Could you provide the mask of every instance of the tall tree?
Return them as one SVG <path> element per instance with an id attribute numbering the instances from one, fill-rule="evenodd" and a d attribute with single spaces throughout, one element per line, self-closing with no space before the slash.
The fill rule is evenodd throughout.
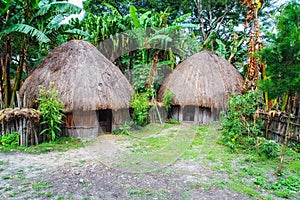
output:
<path id="1" fill-rule="evenodd" d="M 300 4 L 294 1 L 283 8 L 276 20 L 276 27 L 277 33 L 270 34 L 270 40 L 265 49 L 260 52 L 262 60 L 266 62 L 267 66 L 266 70 L 267 74 L 267 79 L 262 81 L 260 85 L 261 88 L 269 93 L 271 99 L 279 98 L 284 99 L 282 109 L 285 110 L 287 101 L 289 97 L 300 93 Z"/>

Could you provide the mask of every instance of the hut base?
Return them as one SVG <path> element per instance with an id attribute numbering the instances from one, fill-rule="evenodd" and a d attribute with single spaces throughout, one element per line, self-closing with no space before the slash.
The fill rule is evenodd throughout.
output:
<path id="1" fill-rule="evenodd" d="M 201 107 L 197 106 L 187 106 L 183 107 L 176 105 L 174 106 L 172 106 L 172 115 L 171 113 L 172 118 L 178 121 L 183 122 L 198 124 L 210 124 L 211 122 L 219 120 L 219 111 L 215 110 L 216 109 L 211 110 L 210 108 Z"/>
<path id="2" fill-rule="evenodd" d="M 65 125 L 62 129 L 65 136 L 82 138 L 93 138 L 98 136 L 102 133 L 110 133 L 117 128 L 123 125 L 127 121 L 131 120 L 128 108 L 126 109 L 112 110 L 106 109 L 108 110 L 87 111 L 77 110 L 72 112 L 65 115 Z"/>

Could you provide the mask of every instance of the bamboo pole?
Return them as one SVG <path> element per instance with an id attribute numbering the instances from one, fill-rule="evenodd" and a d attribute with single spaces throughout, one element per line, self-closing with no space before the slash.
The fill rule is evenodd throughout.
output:
<path id="1" fill-rule="evenodd" d="M 33 129 L 35 140 L 35 144 L 38 145 L 39 143 L 39 142 L 36 129 L 34 126 Z M 32 121 L 29 122 L 32 123 Z"/>
<path id="2" fill-rule="evenodd" d="M 24 142 L 23 145 L 26 145 L 27 141 L 25 140 L 27 140 L 27 136 L 26 136 L 28 133 L 27 125 L 26 118 L 23 118 L 23 122 L 24 128 L 23 127 L 24 130 L 22 134 L 23 138 L 24 138 Z"/>
<path id="3" fill-rule="evenodd" d="M 27 123 L 30 125 L 28 125 L 30 134 L 30 137 L 31 143 L 29 144 L 34 145 L 35 145 L 35 137 L 34 133 L 32 129 L 31 119 L 29 119 L 28 121 L 27 119 Z"/>
<path id="4" fill-rule="evenodd" d="M 23 101 L 23 107 L 26 107 L 26 91 L 24 92 Z"/>

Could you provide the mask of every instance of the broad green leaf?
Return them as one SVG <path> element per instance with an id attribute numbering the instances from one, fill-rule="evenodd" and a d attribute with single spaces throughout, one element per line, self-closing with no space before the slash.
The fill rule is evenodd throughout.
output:
<path id="1" fill-rule="evenodd" d="M 60 23 L 66 18 L 62 15 L 60 14 L 58 15 L 51 19 L 51 20 L 46 27 L 46 28 L 48 31 L 49 32 L 53 32 L 53 29 L 56 30 L 61 26 L 63 25 L 61 24 Z"/>
<path id="2" fill-rule="evenodd" d="M 49 11 L 52 7 L 53 9 L 56 13 L 67 13 L 78 14 L 80 13 L 82 9 L 79 7 L 71 3 L 67 2 L 51 2 L 53 3 L 43 5 L 36 14 L 36 16 L 42 16 L 49 12 Z"/>
<path id="3" fill-rule="evenodd" d="M 23 24 L 16 24 L 10 28 L 6 30 L 5 31 L 6 34 L 9 34 L 15 32 L 23 33 L 30 36 L 31 37 L 36 37 L 39 43 L 46 43 L 50 42 L 50 40 L 44 33 L 29 25 Z"/>
<path id="4" fill-rule="evenodd" d="M 134 28 L 140 28 L 142 27 L 139 21 L 136 7 L 132 5 L 131 4 L 129 12 L 133 22 Z"/>
<path id="5" fill-rule="evenodd" d="M 175 19 L 172 24 L 175 25 L 184 21 L 190 17 L 191 15 L 191 13 L 186 13 L 188 14 L 185 14 Z"/>
<path id="6" fill-rule="evenodd" d="M 113 15 L 116 16 L 117 14 L 118 17 L 122 17 L 122 15 L 120 13 L 115 7 L 108 3 L 104 3 L 102 4 L 108 7 L 112 10 Z"/>

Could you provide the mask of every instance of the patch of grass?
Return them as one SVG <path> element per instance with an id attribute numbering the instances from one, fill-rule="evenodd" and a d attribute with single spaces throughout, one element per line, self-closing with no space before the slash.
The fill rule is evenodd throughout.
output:
<path id="1" fill-rule="evenodd" d="M 169 119 L 168 120 L 166 123 L 171 124 L 179 125 L 182 123 L 172 118 L 171 118 Z"/>
<path id="2" fill-rule="evenodd" d="M 50 192 L 46 192 L 45 195 L 45 196 L 49 198 L 53 196 L 54 195 Z"/>
<path id="3" fill-rule="evenodd" d="M 51 185 L 46 183 L 46 181 L 40 181 L 36 183 L 32 183 L 31 187 L 36 191 L 40 191 L 42 189 L 46 188 L 50 188 L 53 186 Z"/>
<path id="4" fill-rule="evenodd" d="M 7 175 L 3 175 L 2 178 L 3 180 L 7 180 L 12 178 L 11 174 L 5 174 Z"/>
<path id="5" fill-rule="evenodd" d="M 61 137 L 63 138 L 58 138 L 54 141 L 53 142 L 49 142 L 41 143 L 40 145 L 32 146 L 28 147 L 28 148 L 26 151 L 29 153 L 35 154 L 46 153 L 52 151 L 64 152 L 75 148 L 84 147 L 85 145 L 79 138 L 75 138 Z"/>
<path id="6" fill-rule="evenodd" d="M 4 191 L 9 191 L 13 190 L 13 187 L 9 186 L 8 186 L 6 187 L 5 187 Z"/>
<path id="7" fill-rule="evenodd" d="M 63 200 L 64 198 L 64 196 L 58 195 L 60 196 L 56 196 L 55 199 L 56 200 Z"/>
<path id="8" fill-rule="evenodd" d="M 276 196 L 283 198 L 289 198 L 291 195 L 291 191 L 287 189 L 278 189 L 280 190 L 275 190 L 274 193 Z"/>
<path id="9" fill-rule="evenodd" d="M 160 133 L 164 130 L 175 126 L 177 125 L 169 124 L 165 124 L 161 125 L 161 124 L 152 123 L 150 124 L 149 124 L 145 127 L 140 128 L 137 130 L 132 131 L 132 132 L 131 136 L 134 137 L 140 138 L 149 137 L 151 135 L 156 135 Z M 126 138 L 128 138 L 127 136 Z"/>
<path id="10" fill-rule="evenodd" d="M 11 197 L 14 197 L 19 194 L 21 193 L 18 191 L 14 191 L 8 195 Z"/>
<path id="11" fill-rule="evenodd" d="M 125 162 L 120 163 L 119 166 L 124 167 L 129 167 L 134 170 L 152 171 L 163 167 L 169 164 L 174 162 L 188 149 L 192 142 L 194 138 L 196 131 L 197 126 L 187 126 L 165 125 L 163 126 L 155 124 L 150 124 L 150 125 L 139 131 L 134 132 L 131 136 L 127 136 L 126 138 L 130 143 L 132 145 L 127 147 L 130 152 L 126 155 Z M 168 127 L 167 131 L 165 126 Z"/>
<path id="12" fill-rule="evenodd" d="M 202 132 L 207 133 L 208 131 L 209 126 L 203 125 L 201 126 L 200 126 L 196 129 L 200 132 Z"/>
<path id="13" fill-rule="evenodd" d="M 148 196 L 152 196 L 153 194 L 153 192 L 151 190 L 147 189 L 134 189 L 130 191 L 130 195 L 141 195 L 146 196 L 144 195 Z"/>
<path id="14" fill-rule="evenodd" d="M 73 200 L 73 197 L 70 195 L 68 195 L 67 200 Z"/>
<path id="15" fill-rule="evenodd" d="M 0 152 L 20 151 L 22 151 L 26 152 L 30 154 L 36 154 L 47 153 L 52 151 L 63 152 L 76 148 L 83 147 L 87 144 L 80 139 L 78 138 L 64 137 L 60 137 L 62 138 L 58 138 L 54 141 L 50 142 L 45 142 L 38 145 L 31 146 L 27 147 L 23 146 L 1 146 L 0 144 Z"/>
<path id="16" fill-rule="evenodd" d="M 190 199 L 191 196 L 192 195 L 186 192 L 184 193 L 183 194 L 183 198 L 186 199 Z"/>
<path id="17" fill-rule="evenodd" d="M 270 199 L 270 195 L 274 195 L 283 198 L 293 198 L 300 194 L 300 154 L 295 152 L 290 149 L 288 151 L 284 167 L 285 174 L 281 177 L 275 174 L 279 163 L 279 159 L 264 159 L 255 151 L 245 151 L 237 153 L 232 153 L 229 148 L 222 145 L 219 141 L 221 137 L 221 132 L 211 127 L 207 127 L 199 127 L 194 141 L 188 151 L 186 151 L 183 157 L 185 159 L 194 159 L 198 158 L 197 162 L 201 162 L 205 166 L 219 173 L 229 175 L 225 182 L 223 181 L 221 185 L 223 188 L 227 187 L 236 192 L 251 196 L 251 197 L 261 199 Z M 207 187 L 214 186 L 219 182 L 212 179 L 212 183 L 207 185 Z"/>

